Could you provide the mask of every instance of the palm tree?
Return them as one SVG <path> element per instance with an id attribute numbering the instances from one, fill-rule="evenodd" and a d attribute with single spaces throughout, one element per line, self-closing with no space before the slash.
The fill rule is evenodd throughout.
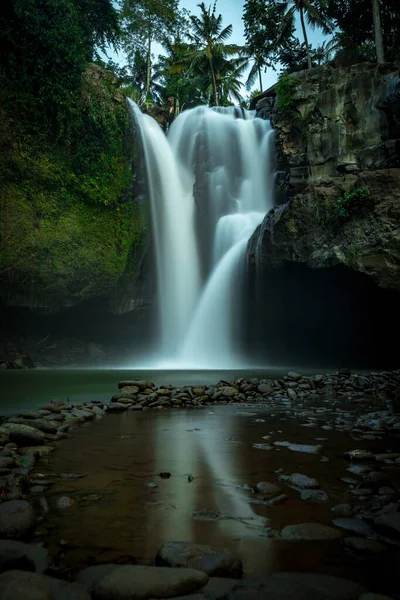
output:
<path id="1" fill-rule="evenodd" d="M 216 72 L 216 62 L 218 58 L 238 54 L 240 50 L 239 46 L 225 44 L 226 40 L 232 35 L 232 24 L 222 29 L 222 14 L 216 15 L 216 1 L 212 7 L 206 8 L 204 1 L 198 5 L 201 11 L 200 16 L 190 15 L 192 32 L 188 34 L 193 50 L 191 58 L 192 65 L 195 69 L 196 63 L 201 63 L 206 59 L 211 80 L 213 102 L 217 107 L 219 104 L 219 99 Z"/>
<path id="2" fill-rule="evenodd" d="M 242 58 L 246 57 L 246 63 L 248 64 L 252 61 L 252 65 L 245 83 L 246 89 L 249 91 L 253 86 L 258 76 L 260 94 L 262 91 L 263 86 L 262 81 L 262 68 L 265 64 L 262 56 L 258 53 L 252 52 L 251 48 L 245 47 L 241 53 Z"/>
<path id="3" fill-rule="evenodd" d="M 309 70 L 312 67 L 310 51 L 305 22 L 305 16 L 308 23 L 312 28 L 319 26 L 325 33 L 329 33 L 333 30 L 331 24 L 318 9 L 314 4 L 314 0 L 284 0 L 282 4 L 285 6 L 285 14 L 283 18 L 283 24 L 279 34 L 277 44 L 283 39 L 285 34 L 289 28 L 293 28 L 295 19 L 296 11 L 299 11 L 300 19 L 303 33 L 307 56 L 307 61 Z M 318 6 L 323 10 L 327 4 L 327 0 L 319 0 Z"/>

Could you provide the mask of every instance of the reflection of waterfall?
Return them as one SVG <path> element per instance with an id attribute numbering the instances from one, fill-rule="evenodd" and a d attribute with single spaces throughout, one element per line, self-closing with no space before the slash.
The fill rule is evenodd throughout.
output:
<path id="1" fill-rule="evenodd" d="M 241 278 L 244 268 L 247 241 L 272 206 L 273 166 L 271 147 L 272 131 L 269 122 L 254 118 L 248 111 L 233 108 L 215 109 L 201 107 L 183 112 L 172 125 L 167 140 L 155 121 L 144 115 L 132 103 L 132 109 L 142 137 L 151 202 L 154 241 L 155 246 L 162 339 L 152 366 L 183 368 L 231 368 L 243 366 L 245 359 L 240 352 L 239 336 L 240 332 L 240 309 L 243 292 Z"/>

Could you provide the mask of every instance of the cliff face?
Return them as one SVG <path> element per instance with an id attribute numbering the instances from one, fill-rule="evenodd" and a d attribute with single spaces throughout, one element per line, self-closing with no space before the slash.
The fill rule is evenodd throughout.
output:
<path id="1" fill-rule="evenodd" d="M 372 169 L 400 166 L 400 105 L 389 100 L 400 81 L 400 63 L 380 65 L 364 63 L 345 68 L 320 67 L 291 76 L 293 82 L 290 92 L 290 102 L 286 108 L 279 110 L 279 98 L 272 113 L 272 122 L 277 131 L 278 142 L 289 164 L 292 177 L 309 180 Z"/>
<path id="2" fill-rule="evenodd" d="M 400 290 L 400 169 L 388 169 L 323 179 L 310 185 L 301 193 L 296 195 L 288 202 L 271 210 L 251 239 L 249 245 L 249 259 L 251 265 L 263 268 L 273 268 L 289 263 L 302 263 L 312 268 L 325 268 L 341 264 L 372 276 L 381 286 Z"/>
<path id="3" fill-rule="evenodd" d="M 364 64 L 340 69 L 323 67 L 292 75 L 290 102 L 286 108 L 279 108 L 279 98 L 271 108 L 271 97 L 259 100 L 257 107 L 258 112 L 269 111 L 277 133 L 278 154 L 281 172 L 286 170 L 287 178 L 280 176 L 280 181 L 290 181 L 290 200 L 270 212 L 250 240 L 248 257 L 251 268 L 268 269 L 288 263 L 302 263 L 312 268 L 324 268 L 341 264 L 371 276 L 380 286 L 400 290 L 400 146 L 400 100 L 396 91 L 400 89 L 399 65 L 387 64 L 381 65 Z"/>
<path id="4" fill-rule="evenodd" d="M 118 312 L 131 309 L 143 294 L 141 275 L 146 237 L 145 213 L 137 200 L 134 186 L 136 158 L 125 98 L 118 89 L 113 74 L 90 64 L 83 76 L 79 114 L 62 140 L 54 140 L 47 134 L 31 135 L 28 122 L 16 122 L 14 115 L 2 114 L 0 133 L 2 179 L 0 185 L 0 297 L 5 305 L 33 308 L 49 313 L 95 298 L 108 297 L 110 308 Z"/>

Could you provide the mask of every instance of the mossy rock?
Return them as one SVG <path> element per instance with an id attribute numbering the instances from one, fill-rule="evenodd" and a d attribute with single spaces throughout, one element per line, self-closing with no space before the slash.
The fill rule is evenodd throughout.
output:
<path id="1" fill-rule="evenodd" d="M 11 305 L 41 308 L 49 312 L 92 298 L 105 296 L 113 292 L 121 278 L 125 280 L 134 277 L 136 265 L 135 256 L 142 252 L 146 228 L 145 218 L 135 199 L 133 189 L 136 150 L 132 142 L 129 119 L 124 98 L 116 86 L 116 81 L 108 72 L 90 64 L 82 80 L 82 96 L 78 114 L 68 127 L 63 139 L 53 140 L 49 132 L 32 136 L 22 115 L 17 122 L 14 115 L 2 113 L 3 120 L 0 129 L 0 168 L 3 176 L 0 185 L 0 295 Z"/>

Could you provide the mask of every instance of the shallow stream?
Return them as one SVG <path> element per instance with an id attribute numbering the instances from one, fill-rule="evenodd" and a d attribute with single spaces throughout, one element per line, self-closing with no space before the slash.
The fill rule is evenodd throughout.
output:
<path id="1" fill-rule="evenodd" d="M 345 451 L 360 448 L 376 453 L 400 452 L 399 439 L 386 435 L 356 436 L 347 425 L 336 427 L 338 419 L 381 407 L 365 398 L 361 403 L 333 401 L 329 396 L 310 402 L 215 406 L 193 409 L 133 412 L 107 415 L 104 419 L 71 430 L 67 439 L 60 441 L 51 456 L 40 461 L 35 470 L 46 480 L 53 481 L 53 485 L 38 493 L 46 497 L 50 512 L 38 529 L 38 538 L 44 537 L 60 569 L 78 569 L 91 564 L 112 562 L 152 564 L 160 546 L 167 541 L 192 541 L 228 548 L 243 560 L 244 577 L 261 577 L 276 571 L 311 571 L 343 576 L 367 584 L 369 588 L 393 594 L 398 587 L 399 545 L 394 542 L 381 554 L 358 553 L 347 550 L 342 539 L 318 541 L 288 541 L 277 537 L 285 525 L 314 522 L 332 526 L 332 519 L 343 516 L 332 511 L 330 507 L 347 502 L 360 510 L 371 503 L 371 496 L 364 498 L 353 495 L 361 476 L 349 473 L 350 461 L 344 458 Z M 299 473 L 316 478 L 330 500 L 315 504 L 301 499 L 300 491 L 279 480 L 279 476 Z M 275 483 L 288 498 L 280 503 L 272 506 L 252 489 L 260 481 Z M 376 467 L 389 476 L 393 489 L 400 489 L 400 466 L 389 460 Z M 319 447 L 315 453 L 299 451 L 273 443 L 283 442 Z M 59 479 L 61 473 L 74 473 L 84 476 L 78 479 Z M 67 497 L 67 508 L 60 508 L 57 502 L 62 497 Z M 344 537 L 357 535 L 343 531 Z"/>

